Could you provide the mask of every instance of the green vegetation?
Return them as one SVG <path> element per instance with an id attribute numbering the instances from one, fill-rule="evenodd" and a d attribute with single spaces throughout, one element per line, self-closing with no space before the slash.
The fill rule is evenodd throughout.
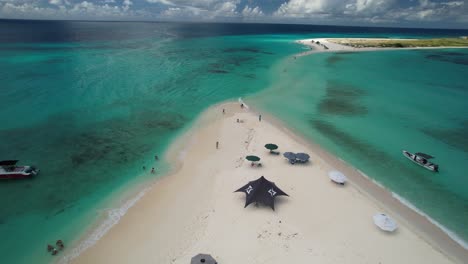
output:
<path id="1" fill-rule="evenodd" d="M 390 47 L 394 48 L 417 47 L 468 47 L 468 38 L 464 37 L 459 38 L 449 38 L 427 39 L 331 39 L 328 41 L 334 42 L 338 44 L 359 48 L 371 47 L 382 48 Z"/>

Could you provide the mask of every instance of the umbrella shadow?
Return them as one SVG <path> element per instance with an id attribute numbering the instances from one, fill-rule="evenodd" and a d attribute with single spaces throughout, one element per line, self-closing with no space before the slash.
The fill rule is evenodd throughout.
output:
<path id="1" fill-rule="evenodd" d="M 375 229 L 381 233 L 385 236 L 392 237 L 398 235 L 400 231 L 399 230 L 398 228 L 392 232 L 386 231 L 385 231 L 381 229 L 377 226 L 375 226 Z"/>
<path id="2" fill-rule="evenodd" d="M 313 164 L 312 161 L 308 160 L 310 161 L 304 162 L 296 162 L 292 164 L 288 159 L 285 159 L 285 162 L 290 165 L 295 166 L 308 166 Z"/>

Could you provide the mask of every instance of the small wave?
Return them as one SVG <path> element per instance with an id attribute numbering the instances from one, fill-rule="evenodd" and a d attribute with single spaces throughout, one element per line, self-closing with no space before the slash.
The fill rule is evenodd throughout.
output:
<path id="1" fill-rule="evenodd" d="M 240 98 L 239 96 L 238 101 L 241 105 L 242 103 L 245 109 L 249 109 L 249 106 L 243 101 L 241 97 Z"/>
<path id="2" fill-rule="evenodd" d="M 147 187 L 139 193 L 134 197 L 125 202 L 121 207 L 107 210 L 107 216 L 95 230 L 83 241 L 79 245 L 72 249 L 70 253 L 61 258 L 58 263 L 63 264 L 69 263 L 73 259 L 77 257 L 82 253 L 97 243 L 113 226 L 117 224 L 130 208 L 136 204 L 146 193 L 152 187 Z"/>
<path id="3" fill-rule="evenodd" d="M 427 219 L 433 224 L 439 228 L 445 233 L 453 240 L 464 248 L 468 250 L 468 243 L 461 238 L 455 233 L 444 226 L 435 220 L 430 217 L 411 203 L 402 197 L 395 193 L 390 191 L 384 186 L 377 181 L 371 178 L 361 171 L 357 169 L 356 169 L 361 175 L 383 189 L 384 189 L 391 192 L 392 197 L 396 199 L 401 203 L 412 210 L 421 215 Z"/>
<path id="4" fill-rule="evenodd" d="M 389 190 L 386 187 L 379 182 L 372 178 L 366 175 L 365 173 L 358 169 L 355 170 L 359 173 L 365 178 L 381 188 L 385 190 Z"/>
<path id="5" fill-rule="evenodd" d="M 452 231 L 447 228 L 435 220 L 430 217 L 411 203 L 402 197 L 397 194 L 392 192 L 392 197 L 393 197 L 406 206 L 424 217 L 430 221 L 430 222 L 438 227 L 452 239 L 464 248 L 468 250 L 468 243 L 465 241 Z"/>

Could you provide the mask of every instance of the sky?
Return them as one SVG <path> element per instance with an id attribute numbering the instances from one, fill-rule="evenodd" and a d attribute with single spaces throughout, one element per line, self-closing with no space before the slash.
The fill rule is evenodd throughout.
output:
<path id="1" fill-rule="evenodd" d="M 330 25 L 375 26 L 416 27 L 443 28 L 461 28 L 468 29 L 468 0 L 0 0 L 0 18 L 11 19 L 112 20 L 175 21 L 208 22 L 247 22 L 270 23 L 288 23 Z"/>

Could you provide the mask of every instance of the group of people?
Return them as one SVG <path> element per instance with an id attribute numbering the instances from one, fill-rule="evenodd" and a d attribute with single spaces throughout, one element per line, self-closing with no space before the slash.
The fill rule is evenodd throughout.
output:
<path id="1" fill-rule="evenodd" d="M 151 172 L 152 174 L 156 173 L 155 169 L 156 168 L 152 167 Z M 158 155 L 155 155 L 155 160 L 159 160 L 159 159 Z M 146 166 L 141 167 L 144 169 L 142 170 L 146 170 Z"/>
<path id="2" fill-rule="evenodd" d="M 220 148 L 219 147 L 219 143 L 220 142 L 216 141 L 216 149 Z M 260 113 L 259 117 L 259 121 L 260 123 L 262 119 L 262 115 Z M 243 121 L 239 119 L 237 119 L 237 123 L 242 123 Z M 222 110 L 223 115 L 224 114 L 226 113 L 225 108 L 222 109 Z M 241 103 L 240 106 L 242 108 L 244 108 L 244 103 Z"/>
<path id="3" fill-rule="evenodd" d="M 56 243 L 56 247 L 53 246 L 49 244 L 47 246 L 47 250 L 49 253 L 50 251 L 52 255 L 57 255 L 59 251 L 59 250 L 63 250 L 64 248 L 64 244 L 62 240 L 57 240 Z"/>

